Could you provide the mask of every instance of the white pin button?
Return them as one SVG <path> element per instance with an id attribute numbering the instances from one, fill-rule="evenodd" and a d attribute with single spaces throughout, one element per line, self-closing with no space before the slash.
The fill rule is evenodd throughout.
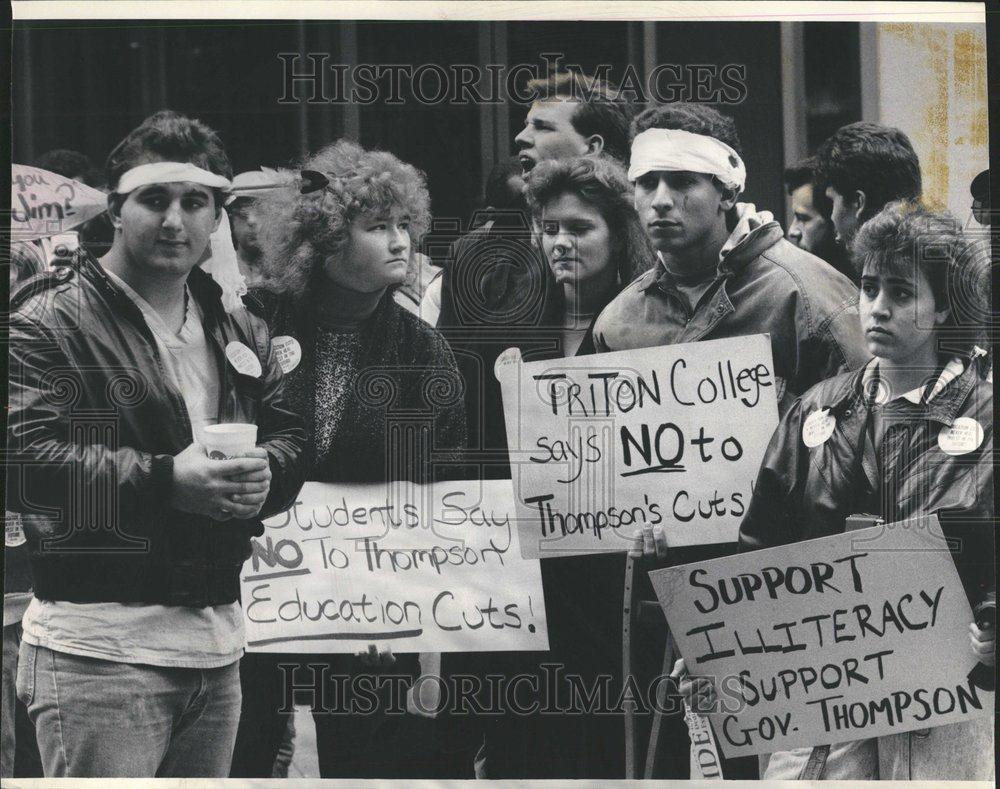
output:
<path id="1" fill-rule="evenodd" d="M 941 450 L 950 455 L 960 455 L 977 450 L 984 440 L 984 432 L 982 427 L 976 419 L 969 417 L 962 417 L 955 420 L 952 426 L 942 428 L 938 435 L 938 443 Z"/>
<path id="2" fill-rule="evenodd" d="M 293 337 L 287 335 L 283 335 L 272 338 L 272 344 L 275 350 L 278 362 L 284 374 L 288 373 L 295 369 L 299 364 L 302 357 L 302 353 L 300 343 Z"/>
<path id="3" fill-rule="evenodd" d="M 497 379 L 500 380 L 505 371 L 520 364 L 522 358 L 520 349 L 516 347 L 510 347 L 497 356 L 494 367 L 494 374 Z"/>
<path id="4" fill-rule="evenodd" d="M 262 374 L 262 366 L 256 354 L 244 344 L 238 341 L 232 341 L 226 346 L 225 354 L 229 362 L 240 374 L 256 378 L 259 378 Z"/>
<path id="5" fill-rule="evenodd" d="M 829 409 L 823 409 L 812 412 L 803 423 L 802 434 L 803 443 L 810 448 L 819 446 L 827 441 L 833 433 L 836 425 L 836 419 L 829 414 Z"/>
<path id="6" fill-rule="evenodd" d="M 23 545 L 26 541 L 21 514 L 7 511 L 5 513 L 5 547 L 12 548 Z"/>

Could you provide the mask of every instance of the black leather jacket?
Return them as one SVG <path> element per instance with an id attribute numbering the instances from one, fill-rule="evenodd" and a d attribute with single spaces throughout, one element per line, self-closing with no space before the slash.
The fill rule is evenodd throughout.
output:
<path id="1" fill-rule="evenodd" d="M 863 369 L 822 381 L 800 397 L 782 417 L 767 450 L 754 486 L 753 498 L 740 529 L 740 550 L 754 550 L 842 533 L 847 515 L 869 513 L 890 522 L 937 513 L 972 605 L 976 605 L 995 586 L 993 516 L 993 426 L 992 387 L 983 374 L 983 359 L 972 359 L 964 372 L 928 403 L 917 405 L 900 398 L 883 406 L 884 434 L 879 458 L 866 436 L 869 399 L 862 390 Z M 963 454 L 946 454 L 939 445 L 939 433 L 961 419 L 975 419 L 983 429 L 982 443 Z M 802 439 L 803 424 L 812 412 L 827 408 L 837 423 L 829 439 L 811 449 Z"/>
<path id="2" fill-rule="evenodd" d="M 192 442 L 192 429 L 182 396 L 168 380 L 152 334 L 137 306 L 109 279 L 95 260 L 81 251 L 72 264 L 28 279 L 11 296 L 7 483 L 8 509 L 24 513 L 37 598 L 80 602 L 122 601 L 200 607 L 230 603 L 239 598 L 239 571 L 250 550 L 249 537 L 263 532 L 260 520 L 218 522 L 170 507 L 174 457 Z M 299 457 L 306 440 L 301 418 L 288 408 L 283 396 L 282 376 L 264 323 L 243 310 L 228 315 L 221 306 L 219 286 L 197 267 L 188 277 L 189 290 L 203 311 L 206 340 L 218 359 L 220 374 L 219 421 L 257 423 L 259 445 L 269 453 L 272 482 L 260 519 L 278 513 L 292 504 L 304 479 Z M 264 371 L 259 378 L 241 375 L 227 361 L 223 349 L 235 340 L 255 351 Z"/>

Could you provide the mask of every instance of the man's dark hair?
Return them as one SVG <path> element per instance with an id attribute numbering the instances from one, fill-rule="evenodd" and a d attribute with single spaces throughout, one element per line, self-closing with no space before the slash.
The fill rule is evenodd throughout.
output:
<path id="1" fill-rule="evenodd" d="M 817 181 L 830 186 L 846 198 L 858 191 L 865 193 L 865 207 L 860 220 L 865 222 L 881 210 L 887 203 L 898 200 L 917 200 L 922 190 L 919 160 L 908 137 L 899 129 L 871 122 L 858 122 L 842 127 L 821 144 L 817 152 Z"/>
<path id="2" fill-rule="evenodd" d="M 794 191 L 804 185 L 812 182 L 815 169 L 815 160 L 811 158 L 796 163 L 786 168 L 783 174 L 783 180 L 786 190 L 789 195 Z"/>
<path id="3" fill-rule="evenodd" d="M 583 137 L 599 134 L 604 142 L 603 152 L 624 163 L 629 159 L 629 126 L 636 110 L 633 103 L 621 97 L 618 86 L 610 82 L 598 80 L 575 71 L 553 73 L 548 77 L 528 81 L 527 87 L 539 101 L 558 99 L 573 100 L 578 105 L 571 119 L 574 130 Z"/>
<path id="4" fill-rule="evenodd" d="M 783 180 L 788 195 L 791 196 L 794 191 L 805 185 L 812 185 L 812 203 L 821 216 L 827 219 L 831 216 L 832 208 L 832 202 L 826 197 L 824 189 L 816 183 L 816 175 L 817 163 L 815 157 L 808 157 L 784 169 Z"/>
<path id="5" fill-rule="evenodd" d="M 651 107 L 640 113 L 634 120 L 631 127 L 631 139 L 650 128 L 675 129 L 712 137 L 730 146 L 742 157 L 742 149 L 734 119 L 714 109 L 703 104 L 677 102 L 670 104 Z"/>
<path id="6" fill-rule="evenodd" d="M 187 162 L 229 179 L 233 177 L 232 166 L 217 133 L 199 120 L 190 118 L 168 110 L 162 110 L 148 117 L 125 137 L 110 153 L 105 166 L 109 185 L 113 190 L 124 173 L 136 166 L 153 161 L 166 161 Z M 223 203 L 221 190 L 214 190 L 216 194 L 216 207 L 221 209 Z"/>
<path id="7" fill-rule="evenodd" d="M 103 176 L 88 156 L 78 151 L 67 149 L 53 149 L 42 154 L 34 161 L 34 166 L 83 183 L 92 187 L 102 187 Z"/>

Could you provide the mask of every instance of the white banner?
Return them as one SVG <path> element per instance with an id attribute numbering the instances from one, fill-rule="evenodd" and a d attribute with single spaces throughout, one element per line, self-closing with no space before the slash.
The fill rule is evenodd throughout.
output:
<path id="1" fill-rule="evenodd" d="M 251 540 L 252 554 L 245 565 L 240 579 L 249 652 L 354 653 L 373 643 L 388 645 L 396 652 L 548 650 L 548 640 L 539 562 L 523 559 L 518 548 L 509 480 L 443 483 L 427 486 L 409 484 L 339 485 L 307 482 L 291 510 L 265 521 L 265 534 Z"/>

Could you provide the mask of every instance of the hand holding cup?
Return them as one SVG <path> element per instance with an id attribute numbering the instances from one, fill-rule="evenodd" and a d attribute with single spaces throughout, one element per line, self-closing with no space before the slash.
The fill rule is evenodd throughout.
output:
<path id="1" fill-rule="evenodd" d="M 203 445 L 195 442 L 174 458 L 174 482 L 171 503 L 178 509 L 208 516 L 215 520 L 249 519 L 257 516 L 267 497 L 271 478 L 268 456 L 265 449 L 256 447 L 256 425 L 228 423 L 206 427 L 202 432 Z"/>

